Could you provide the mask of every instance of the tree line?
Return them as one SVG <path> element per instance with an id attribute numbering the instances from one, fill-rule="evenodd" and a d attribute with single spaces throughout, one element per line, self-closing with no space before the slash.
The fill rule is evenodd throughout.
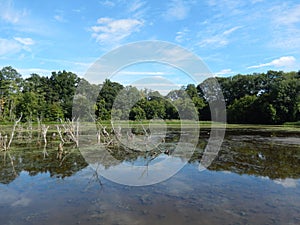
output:
<path id="1" fill-rule="evenodd" d="M 231 77 L 208 78 L 198 85 L 189 84 L 178 89 L 170 91 L 167 95 L 163 96 L 158 91 L 146 90 L 139 90 L 135 87 L 123 85 L 106 79 L 103 84 L 93 84 L 71 72 L 64 71 L 52 72 L 50 77 L 41 76 L 35 73 L 24 79 L 13 67 L 9 66 L 0 70 L 0 122 L 13 121 L 21 115 L 23 121 L 29 120 L 34 121 L 39 118 L 45 121 L 55 121 L 67 119 L 71 119 L 74 110 L 94 114 L 98 120 L 108 120 L 112 117 L 120 119 L 140 120 L 157 118 L 166 119 L 187 119 L 193 117 L 194 112 L 200 120 L 211 120 L 210 105 L 218 101 L 224 101 L 226 105 L 227 121 L 231 123 L 270 124 L 282 124 L 286 122 L 300 121 L 300 71 L 296 72 L 270 71 L 266 73 L 256 73 L 248 75 L 239 74 Z M 208 87 L 212 88 L 213 80 L 217 80 L 219 85 L 215 87 L 220 89 L 224 96 L 208 96 L 204 90 Z M 87 104 L 93 104 L 93 112 L 88 112 Z M 73 99 L 76 99 L 76 107 L 73 107 Z M 96 92 L 94 99 L 87 96 L 94 96 Z"/>

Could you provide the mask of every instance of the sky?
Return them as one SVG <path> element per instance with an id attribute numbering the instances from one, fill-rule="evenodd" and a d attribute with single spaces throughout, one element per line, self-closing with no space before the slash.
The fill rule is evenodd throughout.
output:
<path id="1" fill-rule="evenodd" d="M 168 42 L 184 48 L 201 58 L 215 76 L 230 76 L 238 74 L 249 74 L 271 70 L 296 71 L 300 70 L 300 0 L 285 1 L 279 0 L 174 0 L 170 1 L 144 0 L 55 0 L 48 1 L 32 0 L 0 0 L 0 67 L 11 66 L 25 77 L 33 73 L 50 76 L 52 71 L 67 70 L 84 77 L 89 67 L 99 58 L 119 46 L 130 43 L 147 40 L 159 40 Z M 144 77 L 151 75 L 159 76 L 165 74 L 170 77 L 174 68 L 168 68 L 164 65 L 148 65 L 139 68 Z M 122 70 L 124 82 L 129 82 L 125 75 L 136 75 L 134 68 L 129 67 Z M 186 83 L 183 77 L 180 82 Z"/>

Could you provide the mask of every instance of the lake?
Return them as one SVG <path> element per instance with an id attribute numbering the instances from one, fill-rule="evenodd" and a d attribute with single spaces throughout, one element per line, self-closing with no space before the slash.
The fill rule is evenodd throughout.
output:
<path id="1" fill-rule="evenodd" d="M 205 170 L 199 172 L 199 165 L 208 137 L 208 132 L 202 132 L 196 150 L 191 157 L 185 158 L 184 154 L 177 155 L 164 151 L 149 156 L 146 152 L 123 152 L 119 149 L 109 152 L 117 158 L 119 164 L 96 159 L 92 162 L 86 161 L 79 150 L 71 146 L 64 146 L 68 152 L 62 160 L 57 159 L 57 146 L 53 143 L 48 143 L 46 150 L 31 143 L 27 144 L 16 144 L 12 150 L 0 153 L 0 220 L 2 225 L 49 224 L 62 224 L 66 225 L 83 224 L 87 225 L 98 224 L 174 224 L 300 224 L 300 133 L 291 133 L 270 132 L 251 130 L 228 130 L 220 151 L 210 166 Z M 173 176 L 162 182 L 145 186 L 129 186 L 116 183 L 104 178 L 101 174 L 124 165 L 133 166 L 146 165 L 153 165 L 166 158 L 170 159 L 170 169 L 177 160 L 187 164 Z M 174 130 L 169 132 L 164 144 L 166 149 L 178 140 L 179 132 Z M 147 177 L 147 171 L 143 171 L 140 176 Z"/>

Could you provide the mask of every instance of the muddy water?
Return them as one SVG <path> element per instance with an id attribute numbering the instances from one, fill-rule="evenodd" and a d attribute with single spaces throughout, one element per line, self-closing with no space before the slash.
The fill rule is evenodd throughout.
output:
<path id="1" fill-rule="evenodd" d="M 172 178 L 154 185 L 139 187 L 131 187 L 114 183 L 102 177 L 87 163 L 78 150 L 70 147 L 69 152 L 62 162 L 56 159 L 55 147 L 48 146 L 47 150 L 48 156 L 44 157 L 43 150 L 32 146 L 20 146 L 13 149 L 8 153 L 2 152 L 0 156 L 0 223 L 4 225 L 16 224 L 20 225 L 31 224 L 62 224 L 66 225 L 83 224 L 180 224 L 300 224 L 300 148 L 299 137 L 295 134 L 277 137 L 261 134 L 238 134 L 232 133 L 227 135 L 219 154 L 207 170 L 199 172 L 198 168 L 204 146 L 206 142 L 206 138 L 199 140 L 199 147 L 191 159 L 186 159 L 189 163 Z M 136 155 L 121 154 L 117 155 L 126 163 L 141 164 L 147 157 Z M 106 165 L 106 169 L 111 168 Z M 167 140 L 171 143 L 172 139 Z"/>

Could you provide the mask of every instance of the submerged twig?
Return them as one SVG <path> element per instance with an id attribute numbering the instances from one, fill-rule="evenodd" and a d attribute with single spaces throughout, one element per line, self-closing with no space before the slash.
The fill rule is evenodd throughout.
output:
<path id="1" fill-rule="evenodd" d="M 68 153 L 69 154 L 65 154 L 67 153 L 65 150 L 64 152 L 62 148 L 62 154 L 64 154 L 66 155 L 62 158 L 60 163 L 59 166 L 61 166 L 63 162 L 64 162 L 67 157 L 73 153 L 74 149 L 68 152 Z"/>
<path id="2" fill-rule="evenodd" d="M 16 172 L 13 160 L 9 152 L 5 152 L 5 155 L 7 153 L 9 157 L 12 168 L 12 170 L 16 178 L 18 176 Z"/>
<path id="3" fill-rule="evenodd" d="M 93 174 L 88 183 L 86 188 L 84 189 L 87 189 L 91 184 L 95 179 L 96 181 L 99 185 L 101 188 L 101 190 L 103 190 L 103 186 L 104 187 L 99 175 L 98 170 L 100 165 L 99 161 L 97 164 L 97 168 L 95 169 Z"/>
<path id="4" fill-rule="evenodd" d="M 45 157 L 47 156 L 48 157 L 49 156 L 46 149 L 47 145 L 47 143 L 44 144 L 43 153 L 43 159 L 47 158 Z"/>
<path id="5" fill-rule="evenodd" d="M 59 143 L 57 151 L 57 159 L 61 160 L 62 159 L 63 151 L 63 143 L 61 143 L 63 142 Z"/>

